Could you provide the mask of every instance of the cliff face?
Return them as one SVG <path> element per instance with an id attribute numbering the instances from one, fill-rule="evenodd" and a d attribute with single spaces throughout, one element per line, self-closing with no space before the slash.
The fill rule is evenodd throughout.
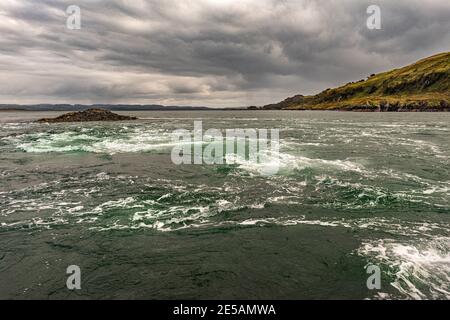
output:
<path id="1" fill-rule="evenodd" d="M 75 122 L 80 122 L 103 121 L 120 121 L 135 120 L 138 118 L 132 117 L 119 115 L 107 110 L 101 109 L 89 109 L 89 110 L 78 112 L 71 112 L 60 116 L 55 118 L 46 118 L 38 120 L 38 122 L 45 123 L 52 123 Z"/>
<path id="2" fill-rule="evenodd" d="M 349 83 L 341 87 L 333 89 L 328 89 L 314 96 L 295 96 L 278 103 L 264 106 L 263 109 L 274 110 L 284 109 L 301 110 L 337 110 L 360 111 L 450 111 L 450 52 L 440 54 L 421 60 L 416 63 L 406 67 L 378 74 L 371 75 L 368 79 Z"/>

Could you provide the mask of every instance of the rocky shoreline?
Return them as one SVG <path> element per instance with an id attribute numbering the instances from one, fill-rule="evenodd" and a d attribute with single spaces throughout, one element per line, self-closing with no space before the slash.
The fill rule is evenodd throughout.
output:
<path id="1" fill-rule="evenodd" d="M 450 112 L 450 105 L 447 101 L 443 101 L 438 105 L 430 105 L 426 102 L 414 103 L 409 104 L 395 103 L 383 103 L 377 106 L 364 105 L 356 106 L 350 106 L 343 109 L 342 111 L 369 112 Z"/>
<path id="2" fill-rule="evenodd" d="M 119 115 L 107 110 L 103 109 L 88 109 L 88 110 L 77 112 L 72 112 L 64 114 L 55 118 L 46 118 L 40 119 L 36 122 L 43 123 L 56 123 L 79 122 L 86 122 L 109 121 L 130 121 L 139 119 L 135 117 Z"/>
<path id="3" fill-rule="evenodd" d="M 354 112 L 450 112 L 450 103 L 447 101 L 442 101 L 439 103 L 430 103 L 426 101 L 422 101 L 418 102 L 405 103 L 399 102 L 389 103 L 387 102 L 367 104 L 354 104 L 344 105 L 337 107 L 332 107 L 320 108 L 314 105 L 291 108 L 286 102 L 282 102 L 286 104 L 283 108 L 277 108 L 277 105 L 270 105 L 263 107 L 248 107 L 247 110 L 270 110 L 301 111 L 331 111 Z"/>

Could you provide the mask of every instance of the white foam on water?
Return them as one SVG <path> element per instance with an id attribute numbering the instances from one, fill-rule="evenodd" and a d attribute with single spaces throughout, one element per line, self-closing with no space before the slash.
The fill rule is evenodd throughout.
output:
<path id="1" fill-rule="evenodd" d="M 298 196 L 276 196 L 272 197 L 269 197 L 267 200 L 268 203 L 283 204 L 288 204 L 297 205 L 302 203 L 303 198 Z"/>
<path id="2" fill-rule="evenodd" d="M 395 279 L 390 283 L 402 295 L 406 298 L 413 299 L 450 299 L 450 237 L 436 237 L 431 240 L 419 240 L 407 242 L 402 242 L 397 240 L 387 239 L 364 243 L 358 250 L 358 254 L 369 258 L 380 265 L 381 269 Z"/>
<path id="3" fill-rule="evenodd" d="M 115 200 L 108 201 L 97 206 L 95 208 L 88 212 L 85 213 L 88 214 L 101 214 L 108 210 L 115 209 L 126 209 L 141 208 L 142 206 L 143 205 L 137 203 L 136 199 L 132 197 L 128 197 L 126 198 L 122 198 Z"/>
<path id="4" fill-rule="evenodd" d="M 172 134 L 163 130 L 156 130 L 145 127 L 132 127 L 110 128 L 82 127 L 75 131 L 53 132 L 28 133 L 16 136 L 3 137 L 22 151 L 33 153 L 47 153 L 54 152 L 58 153 L 79 151 L 85 152 L 115 154 L 118 153 L 141 152 L 164 149 L 169 149 L 178 144 L 172 142 Z"/>
<path id="5" fill-rule="evenodd" d="M 46 132 L 27 134 L 8 138 L 18 149 L 32 153 L 48 153 L 55 152 L 59 153 L 70 152 L 82 152 L 114 154 L 159 151 L 169 152 L 174 146 L 195 145 L 195 142 L 172 141 L 172 134 L 168 131 L 151 129 L 147 127 L 120 128 L 119 133 L 114 130 L 102 128 L 103 132 L 97 127 L 91 128 L 80 128 L 76 131 L 69 131 L 56 133 Z M 318 167 L 363 173 L 367 171 L 363 166 L 348 159 L 329 160 L 317 158 L 310 158 L 300 155 L 295 155 L 284 152 L 276 152 L 269 149 L 269 152 L 260 152 L 257 159 L 246 159 L 234 154 L 227 154 L 225 158 L 226 163 L 237 164 L 239 168 L 251 174 L 265 174 L 270 175 L 278 173 L 283 174 L 289 174 L 296 170 L 312 167 Z M 322 143 L 308 142 L 300 143 L 304 145 L 313 146 L 322 146 Z M 280 144 L 288 146 L 291 142 L 282 140 Z M 204 142 L 197 142 L 203 145 Z"/>
<path id="6" fill-rule="evenodd" d="M 308 225 L 314 225 L 326 227 L 345 227 L 349 228 L 351 226 L 343 221 L 333 221 L 311 220 L 306 220 L 304 216 L 300 217 L 292 218 L 279 218 L 249 219 L 242 221 L 238 222 L 228 221 L 221 223 L 225 225 L 230 224 L 234 224 L 244 226 L 266 226 L 270 225 L 285 226 Z"/>
<path id="7" fill-rule="evenodd" d="M 215 206 L 202 207 L 202 216 L 195 215 L 183 217 L 184 221 L 190 220 L 193 224 L 184 226 L 183 228 L 217 227 L 228 226 L 284 226 L 307 225 L 314 225 L 326 227 L 338 227 L 356 229 L 365 229 L 373 231 L 382 232 L 386 234 L 400 236 L 414 236 L 431 239 L 438 234 L 450 233 L 450 228 L 443 224 L 427 222 L 407 222 L 396 219 L 378 218 L 342 219 L 325 218 L 315 219 L 307 219 L 304 215 L 283 217 L 277 218 L 273 217 L 257 218 L 252 218 L 240 220 L 213 221 L 210 219 L 223 211 L 217 211 Z M 174 219 L 170 218 L 180 214 L 175 214 L 179 210 L 191 210 L 183 207 L 176 207 L 165 211 L 160 211 L 152 209 L 146 212 L 139 213 L 133 220 L 138 221 L 144 218 L 161 218 L 165 215 L 171 219 L 159 219 L 157 223 L 164 226 L 164 231 L 175 231 L 180 229 L 177 225 L 181 220 Z M 250 208 L 263 209 L 263 205 L 251 205 L 240 208 Z M 228 206 L 226 211 L 238 209 L 240 207 Z"/>
<path id="8" fill-rule="evenodd" d="M 450 197 L 450 187 L 446 186 L 441 187 L 439 186 L 434 186 L 431 188 L 423 191 L 423 194 L 429 195 L 434 194 L 438 194 L 443 193 L 441 194 L 449 195 Z"/>
<path id="9" fill-rule="evenodd" d="M 250 159 L 246 159 L 233 154 L 226 154 L 226 161 L 228 163 L 237 164 L 239 169 L 258 175 L 263 174 L 266 172 L 283 175 L 288 175 L 297 170 L 301 170 L 307 168 L 320 168 L 334 170 L 348 171 L 366 174 L 369 172 L 360 164 L 347 159 L 343 160 L 339 159 L 335 160 L 328 160 L 316 158 L 310 158 L 303 156 L 290 154 L 286 152 L 279 152 L 272 150 L 265 152 L 261 152 L 258 154 L 258 158 Z"/>
<path id="10" fill-rule="evenodd" d="M 17 130 L 29 127 L 29 123 L 19 122 L 12 122 L 4 123 L 0 122 L 0 128 L 6 130 Z"/>

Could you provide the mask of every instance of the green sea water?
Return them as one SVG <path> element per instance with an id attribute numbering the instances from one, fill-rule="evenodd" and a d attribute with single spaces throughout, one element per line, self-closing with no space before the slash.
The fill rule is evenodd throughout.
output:
<path id="1" fill-rule="evenodd" d="M 35 112 L 0 112 L 0 299 L 390 299 L 450 299 L 450 113 L 373 114 L 328 112 L 179 111 L 175 112 L 135 112 L 140 121 L 112 123 L 36 124 L 32 120 L 58 114 Z M 277 175 L 261 176 L 258 163 L 246 161 L 231 165 L 173 165 L 170 156 L 173 147 L 172 132 L 177 129 L 193 129 L 195 120 L 202 120 L 204 129 L 251 128 L 280 129 L 280 169 Z M 82 290 L 71 291 L 66 288 L 66 267 L 77 264 L 82 269 Z M 378 265 L 383 273 L 381 290 L 368 290 L 366 283 L 368 276 L 364 267 L 370 264 Z"/>

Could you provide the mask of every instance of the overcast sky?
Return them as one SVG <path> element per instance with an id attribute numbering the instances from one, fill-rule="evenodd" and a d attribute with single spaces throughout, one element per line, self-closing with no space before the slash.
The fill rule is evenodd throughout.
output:
<path id="1" fill-rule="evenodd" d="M 0 0 L 0 103 L 123 103 L 212 106 L 216 107 L 260 105 L 277 102 L 295 94 L 313 94 L 328 88 L 363 78 L 370 74 L 409 64 L 423 57 L 450 50 L 450 0 L 444 0 L 158 0 Z M 380 5 L 382 12 L 382 30 L 368 30 L 366 9 L 371 4 Z M 77 4 L 81 9 L 81 30 L 66 29 L 66 7 Z"/>

